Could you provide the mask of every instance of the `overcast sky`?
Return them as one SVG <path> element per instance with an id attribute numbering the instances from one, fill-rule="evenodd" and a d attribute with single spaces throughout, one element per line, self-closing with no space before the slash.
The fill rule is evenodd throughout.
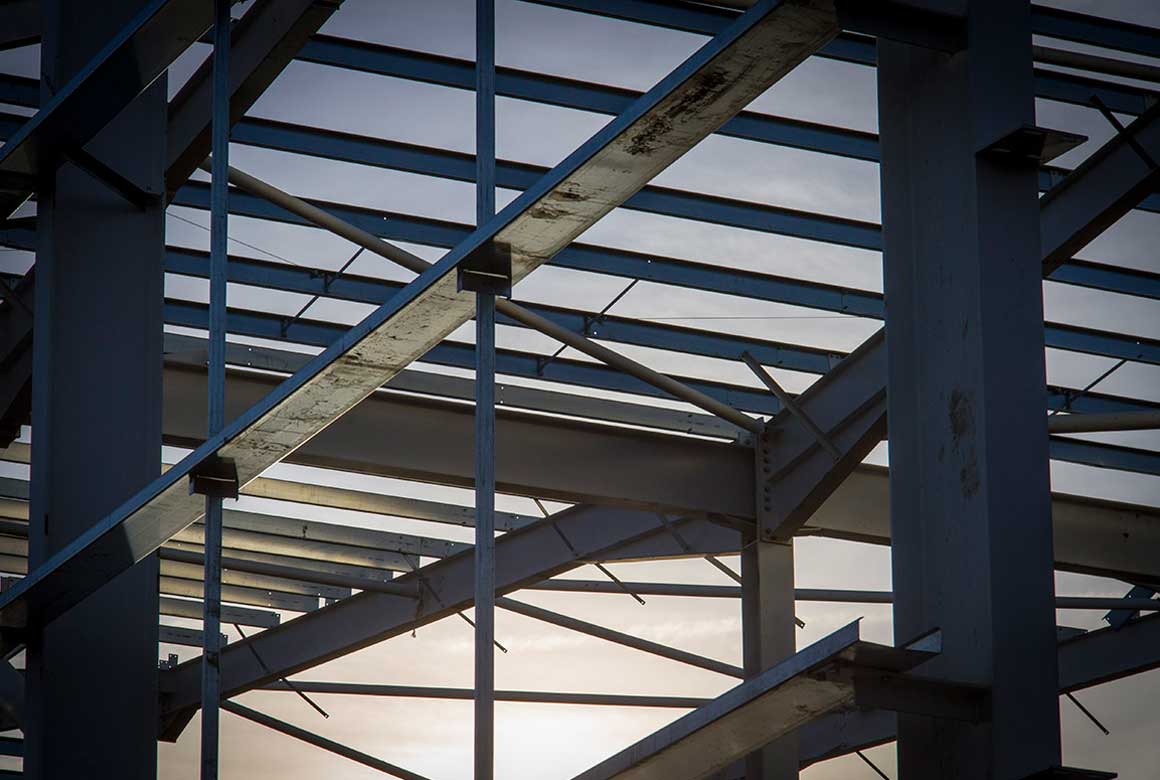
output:
<path id="1" fill-rule="evenodd" d="M 295 62 L 257 103 L 251 115 L 470 152 L 475 144 L 472 93 Z M 497 0 L 498 64 L 645 90 L 703 44 L 704 38 L 510 0 Z M 702 143 L 655 180 L 660 184 L 863 220 L 879 220 L 878 168 L 873 164 L 715 136 Z M 239 701 L 437 780 L 471 777 L 471 702 L 319 697 L 331 717 L 324 720 L 297 697 L 281 693 L 249 693 Z M 496 636 L 511 652 L 497 655 L 496 683 L 499 688 L 715 696 L 734 681 L 499 611 Z M 584 241 L 880 291 L 882 261 L 878 253 L 619 210 L 587 231 Z M 498 703 L 496 776 L 514 780 L 566 779 L 675 718 L 684 711 Z M 299 195 L 463 222 L 474 220 L 474 185 L 235 146 L 232 163 Z M 881 326 L 878 322 L 641 282 L 613 310 L 617 315 L 674 319 L 685 325 L 844 350 L 852 349 Z M 731 601 L 651 597 L 643 607 L 627 597 L 533 593 L 521 599 L 687 650 L 740 665 L 740 607 Z M 1113 732 L 1104 737 L 1068 701 L 1061 704 L 1066 764 L 1156 778 L 1155 702 L 1160 694 L 1160 672 L 1080 693 L 1080 697 Z M 299 675 L 301 679 L 471 687 L 473 634 L 465 622 L 451 618 Z M 473 57 L 473 0 L 346 0 L 324 33 L 466 58 Z M 877 130 L 874 70 L 813 57 L 753 104 L 754 110 L 870 131 Z M 223 777 L 368 778 L 379 774 L 224 713 L 221 757 Z M 604 124 L 608 117 L 500 98 L 497 152 L 503 158 L 552 166 Z M 798 587 L 890 589 L 889 549 L 857 544 L 804 538 L 795 544 Z M 1045 305 L 1049 319 L 1156 337 L 1160 304 L 1046 282 Z M 335 269 L 352 253 L 348 243 L 320 231 L 232 219 L 233 253 Z M 518 286 L 515 298 L 599 310 L 622 289 L 626 281 L 548 266 Z M 1160 233 L 1160 215 L 1136 213 L 1126 217 L 1080 255 L 1091 259 L 1160 271 L 1154 248 Z M 1054 463 L 1054 489 L 1160 506 L 1160 479 Z M 892 640 L 889 607 L 800 604 L 799 648 L 861 616 L 864 638 L 888 643 Z M 471 541 L 470 531 L 427 523 L 312 509 L 260 499 L 242 499 L 237 508 Z M 470 504 L 470 491 L 279 465 L 269 475 Z M 659 370 L 753 385 L 755 380 L 742 364 L 617 346 Z M 1112 135 L 1107 123 L 1091 110 L 1039 101 L 1039 123 L 1087 134 L 1093 140 L 1061 161 L 1072 166 Z M 731 584 L 707 563 L 696 561 L 614 565 L 625 579 Z M 1082 387 L 1113 363 L 1107 359 L 1048 351 L 1049 382 Z M 160 775 L 167 778 L 197 778 L 199 720 L 194 719 L 177 744 L 160 747 Z M 1160 401 L 1160 370 L 1131 363 L 1100 386 L 1103 391 Z M 172 207 L 167 225 L 169 243 L 208 248 L 207 222 L 206 212 Z M 231 287 L 230 304 L 293 314 L 304 298 Z M 1066 4 L 1081 10 L 1160 24 L 1155 5 L 1128 1 Z M 1123 595 L 1123 583 L 1061 574 L 1059 593 Z M 852 756 L 809 769 L 805 778 L 873 778 L 870 769 Z M 501 327 L 499 344 L 550 353 L 557 345 L 540 335 Z M 310 316 L 354 324 L 370 307 L 322 301 Z M 378 258 L 363 256 L 352 271 L 404 281 L 410 277 Z M 31 50 L 0 55 L 0 69 L 34 75 L 37 55 Z M 172 68 L 171 89 L 175 91 L 209 49 L 199 45 Z M 204 301 L 203 282 L 170 277 L 167 294 Z M 1096 628 L 1102 613 L 1060 612 L 1060 624 Z M 789 390 L 804 390 L 815 376 L 775 370 Z M 19 253 L 0 253 L 0 268 L 22 271 L 32 259 Z M 1155 434 L 1126 434 L 1103 439 L 1156 448 Z M 500 496 L 498 508 L 537 513 L 529 499 Z M 892 745 L 868 753 L 895 777 Z M 572 575 L 593 580 L 601 575 L 587 567 Z M 441 250 L 407 246 L 433 260 Z M 470 325 L 452 336 L 470 342 Z M 192 649 L 162 647 L 188 658 Z M 500 192 L 500 207 L 516 193 Z M 872 458 L 885 463 L 884 446 Z"/>

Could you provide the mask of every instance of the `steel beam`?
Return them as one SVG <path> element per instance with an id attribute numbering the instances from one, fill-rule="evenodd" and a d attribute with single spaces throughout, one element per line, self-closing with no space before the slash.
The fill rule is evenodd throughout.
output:
<path id="1" fill-rule="evenodd" d="M 235 125 L 286 66 L 305 43 L 341 5 L 342 0 L 284 0 L 276 3 L 259 3 L 243 16 L 231 31 L 231 57 L 229 77 L 229 124 Z M 170 102 L 167 141 L 166 189 L 169 200 L 210 153 L 211 81 L 211 59 L 207 59 L 182 87 Z"/>
<path id="2" fill-rule="evenodd" d="M 929 658 L 930 654 L 862 642 L 859 638 L 856 622 L 836 632 L 721 695 L 712 701 L 577 776 L 576 780 L 697 780 L 727 767 L 743 755 L 855 701 L 855 683 L 842 675 L 826 674 L 826 670 L 846 664 L 882 675 L 904 671 Z"/>
<path id="3" fill-rule="evenodd" d="M 990 688 L 987 725 L 908 715 L 899 716 L 899 765 L 902 779 L 936 776 L 952 765 L 961 780 L 1031 777 L 1061 764 L 1055 647 L 1049 459 L 1041 399 L 1045 391 L 1040 226 L 1053 203 L 1039 204 L 1033 163 L 995 151 L 1011 133 L 1035 123 L 1029 7 L 998 0 L 973 0 L 966 4 L 967 50 L 951 57 L 906 43 L 878 40 L 878 94 L 881 123 L 885 293 L 888 299 L 891 516 L 895 638 L 899 645 L 940 629 L 943 652 L 923 670 L 927 674 Z"/>
<path id="4" fill-rule="evenodd" d="M 1080 690 L 1157 668 L 1160 664 L 1159 641 L 1160 615 L 1129 622 L 1119 631 L 1109 627 L 1086 633 L 1060 642 L 1058 652 L 1060 674 L 1059 690 L 1061 694 Z M 824 718 L 801 729 L 803 768 L 817 762 L 863 750 L 894 740 L 897 736 L 897 718 L 895 713 L 878 710 L 852 710 Z"/>
<path id="5" fill-rule="evenodd" d="M 1156 165 L 1160 156 L 1160 105 L 1156 105 L 1086 159 L 1081 165 L 1042 198 L 1041 242 L 1045 275 L 1050 274 L 1135 206 L 1141 198 L 1153 193 L 1160 184 L 1160 168 Z"/>
<path id="6" fill-rule="evenodd" d="M 270 628 L 280 624 L 280 615 L 274 612 L 235 606 L 223 605 L 221 615 L 222 621 L 226 623 L 265 628 Z M 202 612 L 201 604 L 196 600 L 162 597 L 160 601 L 160 614 L 164 616 L 178 617 L 190 619 L 200 619 Z"/>
<path id="7" fill-rule="evenodd" d="M 757 445 L 761 468 L 758 489 L 760 502 L 759 531 L 762 541 L 788 542 L 886 435 L 886 389 L 884 381 L 887 353 L 885 331 L 881 330 L 812 386 L 795 401 L 801 414 L 793 414 L 787 409 L 771 420 Z M 830 447 L 820 446 L 818 431 Z"/>
<path id="8" fill-rule="evenodd" d="M 76 154 L 130 102 L 156 80 L 183 51 L 211 26 L 213 10 L 200 0 L 152 0 L 128 19 L 89 60 L 70 74 L 41 108 L 0 151 L 0 177 L 5 179 L 0 211 L 5 218 L 30 195 L 32 177 L 46 174 L 68 156 Z"/>
<path id="9" fill-rule="evenodd" d="M 502 410 L 497 412 L 497 483 L 501 491 L 571 502 L 636 507 L 682 513 L 705 513 L 754 519 L 752 449 L 744 446 Z M 460 404 L 381 391 L 294 453 L 289 462 L 460 486 L 471 486 L 471 411 Z M 1052 506 L 1057 568 L 1150 582 L 1160 578 L 1155 562 L 1160 548 L 1160 512 L 1150 507 L 1056 494 Z M 887 470 L 859 466 L 800 530 L 800 534 L 890 544 Z M 196 413 L 204 393 L 203 372 L 166 368 L 166 441 L 185 446 L 200 441 L 202 423 Z M 255 374 L 230 373 L 227 395 L 228 408 L 242 410 L 273 387 L 277 379 Z M 383 449 L 379 443 L 388 438 L 400 446 Z M 431 430 L 439 430 L 444 439 L 432 441 Z"/>
<path id="10" fill-rule="evenodd" d="M 214 456 L 234 459 L 243 485 L 319 433 L 473 315 L 472 297 L 454 290 L 458 264 L 496 244 L 508 245 L 513 257 L 513 281 L 523 278 L 771 85 L 837 32 L 832 11 L 791 3 L 763 2 L 698 52 L 522 196 L 476 233 L 256 406 L 19 583 L 0 598 L 0 624 L 10 628 L 51 620 L 82 600 L 101 583 L 132 565 L 200 515 L 199 503 L 189 497 L 182 482 L 191 469 Z"/>
<path id="11" fill-rule="evenodd" d="M 502 490 L 543 496 L 571 502 L 632 506 L 753 518 L 751 450 L 747 447 L 533 415 L 502 409 L 498 417 L 500 447 L 497 473 Z M 429 431 L 444 431 L 448 442 L 468 442 L 471 434 L 471 413 L 458 404 L 381 392 L 292 455 L 289 462 L 463 486 L 472 484 L 468 446 L 434 446 Z M 1056 493 L 1052 505 L 1056 565 L 1059 569 L 1145 582 L 1160 582 L 1155 563 L 1160 547 L 1160 513 L 1150 507 Z M 826 500 L 799 533 L 880 544 L 890 544 L 886 470 L 861 466 Z M 170 444 L 187 445 L 200 441 L 200 420 L 194 410 L 201 408 L 205 385 L 198 373 L 170 367 L 166 371 L 165 429 Z M 227 399 L 238 411 L 261 397 L 277 380 L 254 374 L 230 373 Z M 7 459 L 27 463 L 27 446 L 15 445 L 0 454 Z M 387 436 L 400 445 L 385 450 L 376 444 Z M 23 518 L 23 503 L 11 509 Z M 681 555 L 673 542 L 670 555 Z M 705 548 L 719 553 L 730 547 Z"/>

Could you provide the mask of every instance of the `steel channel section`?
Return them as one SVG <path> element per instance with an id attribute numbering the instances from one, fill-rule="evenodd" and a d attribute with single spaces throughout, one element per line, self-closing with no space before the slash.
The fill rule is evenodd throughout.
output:
<path id="1" fill-rule="evenodd" d="M 92 592 L 96 586 L 156 549 L 168 536 L 197 519 L 202 509 L 187 494 L 183 480 L 189 470 L 213 455 L 234 459 L 243 485 L 314 436 L 474 314 L 472 296 L 455 291 L 455 270 L 465 258 L 494 241 L 511 245 L 516 282 L 545 261 L 791 69 L 837 31 L 832 14 L 810 6 L 769 2 L 756 6 L 724 34 L 714 39 L 547 175 L 542 183 L 524 194 L 389 302 L 374 312 L 292 378 L 157 481 L 149 485 L 0 598 L 0 621 L 7 627 L 23 627 L 34 614 L 36 621 L 51 620 Z"/>
<path id="2" fill-rule="evenodd" d="M 31 466 L 30 549 L 32 566 L 42 565 L 99 524 L 100 518 L 158 475 L 161 438 L 161 375 L 163 214 L 160 206 L 137 207 L 71 163 L 42 169 L 37 202 L 39 217 L 33 370 L 33 421 L 38 433 Z M 26 776 L 50 779 L 101 776 L 115 766 L 119 777 L 146 780 L 156 777 L 158 561 L 144 554 L 112 576 L 101 576 L 102 587 L 83 606 L 16 639 L 27 642 Z M 169 62 L 165 57 L 151 76 L 131 67 L 114 74 L 89 68 L 143 8 L 138 0 L 118 0 L 96 4 L 74 0 L 42 1 L 45 34 L 40 53 L 46 100 L 38 127 L 77 120 L 65 136 L 74 140 L 92 135 L 87 153 L 145 192 L 163 191 L 166 78 L 153 79 Z M 4 147 L 7 162 L 30 164 L 34 143 Z M 65 139 L 37 132 L 24 135 L 25 140 L 63 143 Z M 121 50 L 104 62 L 125 62 Z M 164 40 L 163 47 L 179 46 L 179 37 Z M 71 85 L 53 96 L 49 85 Z M 136 64 L 149 68 L 147 56 Z"/>
<path id="3" fill-rule="evenodd" d="M 322 35 L 317 35 L 301 49 L 298 59 L 306 62 L 419 81 L 456 88 L 471 89 L 473 84 L 472 63 L 408 50 Z M 611 114 L 617 113 L 639 93 L 510 69 L 500 69 L 497 75 L 497 93 L 503 96 Z M 1035 73 L 1037 91 L 1042 98 L 1086 106 L 1091 95 L 1097 95 L 1116 112 L 1140 115 L 1151 105 L 1148 90 L 1133 86 L 1038 68 Z M 763 117 L 752 124 L 736 121 L 721 131 L 739 137 L 750 137 L 754 130 L 768 137 L 771 131 L 775 139 L 793 142 L 796 128 L 809 129 L 811 124 L 782 120 L 766 124 Z M 845 56 L 835 58 L 872 67 L 875 61 L 874 38 L 860 35 L 844 35 L 831 41 L 831 46 L 840 45 Z"/>
<path id="4" fill-rule="evenodd" d="M 495 709 L 494 670 L 495 639 L 495 480 L 496 294 L 479 290 L 476 294 L 475 397 L 474 420 L 476 517 L 474 555 L 475 577 L 474 600 L 474 780 L 491 780 L 494 776 Z M 487 224 L 495 215 L 496 164 L 495 159 L 495 0 L 475 0 L 476 55 L 475 73 L 476 147 L 476 226 Z"/>
<path id="5" fill-rule="evenodd" d="M 978 725 L 900 714 L 898 750 L 900 778 L 931 777 L 953 765 L 959 778 L 1025 778 L 1060 764 L 1060 747 L 1048 443 L 1041 411 L 1045 384 L 1039 208 L 1034 165 L 989 156 L 983 151 L 1013 130 L 1035 122 L 1029 7 L 995 0 L 972 0 L 966 7 L 968 49 L 952 57 L 884 39 L 878 42 L 878 85 L 885 236 L 884 275 L 887 298 L 892 551 L 895 643 L 905 644 L 937 628 L 942 632 L 943 653 L 923 667 L 923 674 L 990 688 L 989 723 Z"/>
<path id="6" fill-rule="evenodd" d="M 732 294 L 742 294 L 764 300 L 770 300 L 880 319 L 884 313 L 880 294 L 767 276 L 705 265 L 597 247 L 578 245 L 566 248 L 552 261 L 558 266 Z M 351 206 L 315 201 L 315 205 L 382 238 L 439 246 L 452 246 L 469 234 L 468 227 L 435 220 L 408 217 Z M 1155 341 L 1057 323 L 1046 323 L 1046 346 L 1148 362 L 1160 362 L 1160 348 Z M 1096 286 L 1112 275 L 1117 282 L 1101 288 L 1134 295 L 1142 274 L 1128 270 L 1124 275 L 1110 266 L 1092 264 L 1068 271 L 1071 278 L 1080 277 L 1087 286 Z M 230 200 L 236 214 L 297 224 L 308 223 L 256 198 L 239 193 Z M 205 186 L 193 181 L 179 192 L 175 204 L 204 209 L 207 202 Z"/>
<path id="7" fill-rule="evenodd" d="M 740 12 L 729 8 L 708 8 L 685 2 L 664 3 L 651 0 L 632 0 L 623 3 L 607 0 L 529 0 L 541 4 L 713 36 Z M 1032 33 L 1152 56 L 1160 56 L 1154 29 L 1143 26 L 1041 6 L 1032 6 Z M 1145 91 L 1131 88 L 1120 90 L 1119 85 L 1051 71 L 1036 69 L 1035 74 L 1035 90 L 1038 97 L 1086 105 L 1088 99 L 1094 92 L 1102 97 L 1114 96 L 1118 112 L 1141 114 L 1149 105 Z M 875 39 L 858 33 L 844 32 L 818 51 L 819 56 L 872 67 L 876 62 Z"/>
<path id="8" fill-rule="evenodd" d="M 211 125 L 213 164 L 211 180 L 210 253 L 207 414 L 208 439 L 218 434 L 225 422 L 225 359 L 228 251 L 228 170 L 230 131 L 230 53 L 232 20 L 230 0 L 214 0 Z M 220 684 L 222 552 L 222 496 L 207 494 L 204 498 L 204 607 L 202 639 L 202 710 L 200 750 L 201 780 L 216 780 L 219 772 Z"/>

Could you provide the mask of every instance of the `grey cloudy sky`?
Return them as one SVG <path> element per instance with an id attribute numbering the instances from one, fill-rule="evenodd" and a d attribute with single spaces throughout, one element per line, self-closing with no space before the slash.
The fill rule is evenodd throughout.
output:
<path id="1" fill-rule="evenodd" d="M 250 114 L 468 152 L 475 146 L 472 93 L 294 62 Z M 497 0 L 499 64 L 645 90 L 701 45 L 703 38 L 510 0 Z M 706 140 L 656 179 L 660 184 L 863 220 L 879 219 L 878 170 L 873 164 L 715 136 Z M 731 680 L 500 611 L 496 635 L 511 652 L 497 656 L 498 688 L 714 696 L 731 686 Z M 438 780 L 471 777 L 471 702 L 325 697 L 326 721 L 294 696 L 250 692 L 239 701 Z M 619 210 L 586 232 L 583 241 L 877 290 L 881 290 L 881 257 L 872 252 Z M 497 704 L 497 777 L 515 780 L 568 778 L 676 717 L 682 711 Z M 473 185 L 235 146 L 231 162 L 296 194 L 463 222 L 474 219 Z M 878 322 L 829 316 L 789 306 L 641 283 L 612 310 L 625 316 L 687 318 L 683 324 L 836 349 L 850 350 L 879 327 Z M 721 600 L 651 598 L 643 608 L 625 596 L 521 595 L 528 601 L 725 661 L 740 663 L 739 605 Z M 1080 694 L 1113 732 L 1104 737 L 1068 703 L 1061 705 L 1066 763 L 1120 772 L 1124 778 L 1159 777 L 1153 704 L 1160 695 L 1160 673 L 1155 672 Z M 300 679 L 471 687 L 472 632 L 464 622 L 449 619 L 312 670 Z M 473 0 L 346 0 L 324 33 L 466 58 L 473 56 Z M 871 131 L 877 127 L 874 71 L 868 68 L 813 57 L 753 104 L 754 110 Z M 378 774 L 227 714 L 223 716 L 222 777 L 371 778 Z M 498 106 L 498 156 L 552 166 L 604 124 L 608 117 L 500 98 Z M 890 589 L 889 550 L 853 543 L 803 538 L 796 543 L 798 587 Z M 1046 283 L 1045 304 L 1049 319 L 1156 336 L 1160 303 Z M 231 219 L 231 234 L 265 252 L 234 243 L 231 252 L 267 259 L 270 252 L 305 265 L 337 269 L 352 252 L 346 242 L 316 230 Z M 620 291 L 625 281 L 548 266 L 518 286 L 516 298 L 599 310 Z M 1133 213 L 1082 253 L 1083 257 L 1160 271 L 1154 248 L 1160 233 L 1160 215 Z M 1160 479 L 1055 463 L 1052 475 L 1056 489 L 1160 506 Z M 800 648 L 859 616 L 869 639 L 891 642 L 889 607 L 801 604 Z M 271 475 L 470 504 L 470 491 L 280 465 Z M 752 375 L 741 364 L 617 346 L 659 370 L 754 385 Z M 1039 123 L 1089 134 L 1093 140 L 1062 162 L 1073 165 L 1111 135 L 1107 124 L 1094 111 L 1040 101 Z M 614 565 L 622 578 L 729 584 L 729 580 L 702 561 Z M 1049 382 L 1081 387 L 1112 364 L 1107 359 L 1049 351 Z M 199 722 L 196 718 L 175 745 L 161 744 L 160 765 L 163 778 L 196 778 Z M 1160 369 L 1132 363 L 1100 386 L 1108 392 L 1160 400 Z M 237 508 L 346 523 L 368 523 L 366 516 L 245 498 Z M 1160 24 L 1156 4 L 1128 0 L 1065 4 L 1078 10 Z M 179 219 L 208 225 L 206 213 L 173 207 L 167 226 L 170 243 L 207 248 L 207 233 Z M 302 297 L 232 287 L 230 303 L 293 314 Z M 1061 574 L 1059 593 L 1123 595 L 1123 584 Z M 374 526 L 471 541 L 471 532 L 413 521 L 375 518 Z M 809 769 L 809 779 L 873 777 L 859 760 L 847 757 Z M 549 353 L 557 346 L 540 335 L 501 327 L 500 344 Z M 310 315 L 352 324 L 370 308 L 322 301 Z M 364 255 L 352 271 L 405 281 L 408 275 Z M 0 56 L 0 68 L 34 75 L 36 54 L 25 51 Z M 168 294 L 204 301 L 203 282 L 170 277 Z M 209 50 L 200 45 L 172 68 L 174 90 Z M 1098 628 L 1099 613 L 1060 612 L 1061 624 Z M 1160 437 L 1140 432 L 1102 439 L 1156 448 Z M 803 390 L 814 376 L 776 371 L 789 390 Z M 500 497 L 500 508 L 536 513 L 529 499 Z M 893 746 L 869 752 L 893 776 Z M 0 256 L 4 268 L 22 269 L 31 259 L 11 252 Z M 410 246 L 428 259 L 441 251 Z M 452 337 L 471 341 L 467 326 Z M 574 577 L 599 578 L 583 568 Z M 884 446 L 872 458 L 884 463 Z"/>

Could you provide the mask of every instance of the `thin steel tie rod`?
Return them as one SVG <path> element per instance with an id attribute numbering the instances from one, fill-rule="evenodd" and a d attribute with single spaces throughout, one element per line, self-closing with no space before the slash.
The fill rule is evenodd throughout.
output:
<path id="1" fill-rule="evenodd" d="M 670 377 L 662 374 L 524 308 L 510 300 L 500 299 L 495 302 L 498 312 L 571 347 L 660 389 L 752 433 L 759 434 L 765 429 L 760 421 Z M 231 166 L 228 180 L 241 189 L 277 205 L 312 224 L 327 230 L 418 274 L 432 266 L 427 261 L 292 195 Z M 206 170 L 211 164 L 209 159 L 200 166 Z"/>

